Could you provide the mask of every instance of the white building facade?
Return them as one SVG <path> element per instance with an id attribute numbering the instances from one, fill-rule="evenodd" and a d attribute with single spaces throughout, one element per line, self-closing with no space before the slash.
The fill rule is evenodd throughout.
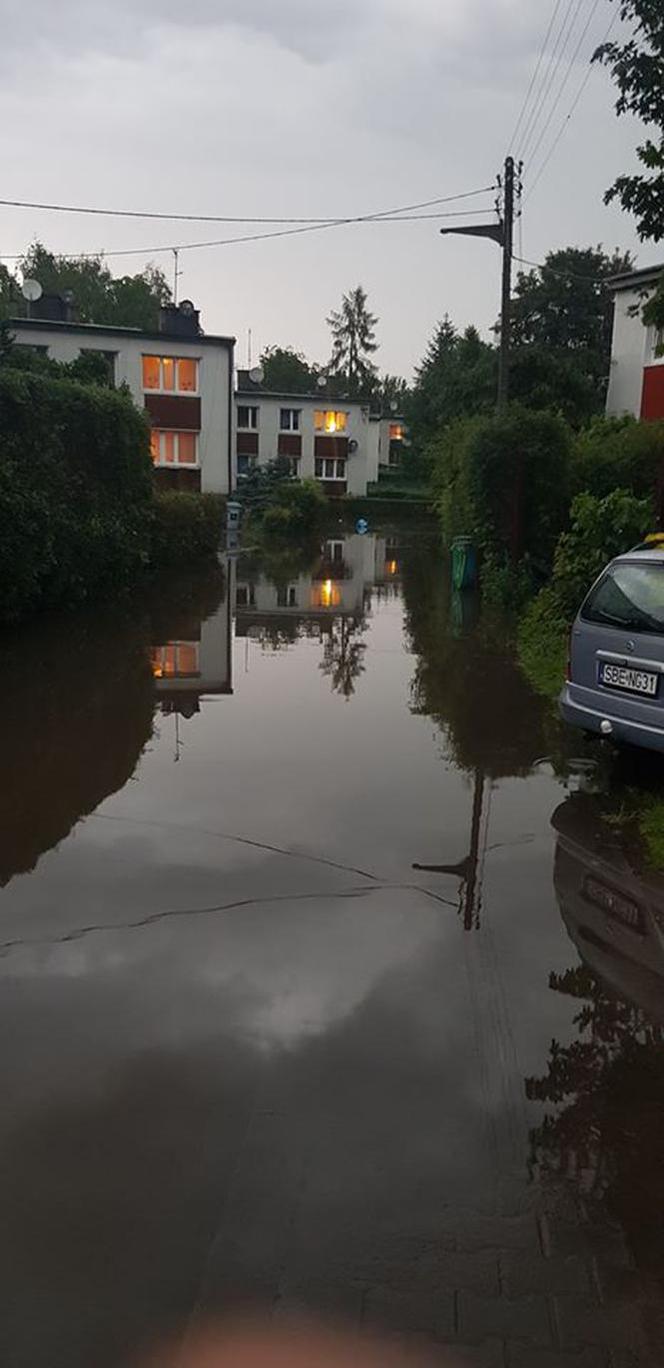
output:
<path id="1" fill-rule="evenodd" d="M 169 308 L 163 311 L 163 328 L 156 332 L 45 319 L 11 320 L 10 325 L 15 344 L 43 352 L 57 362 L 70 363 L 86 353 L 100 353 L 105 357 L 114 385 L 127 384 L 138 407 L 147 411 L 152 429 L 152 455 L 159 482 L 173 488 L 228 494 L 234 488 L 233 407 L 234 338 L 205 335 L 198 330 L 197 314 Z"/>
<path id="2" fill-rule="evenodd" d="M 248 381 L 246 374 L 240 371 L 236 396 L 236 469 L 240 487 L 242 478 L 255 465 L 265 466 L 278 458 L 288 459 L 293 477 L 315 479 L 329 496 L 366 495 L 373 447 L 369 405 L 344 399 L 329 399 L 323 396 L 271 393 Z"/>
<path id="3" fill-rule="evenodd" d="M 606 409 L 608 417 L 629 414 L 644 420 L 664 419 L 664 357 L 657 354 L 663 340 L 655 328 L 645 324 L 642 315 L 644 303 L 653 292 L 664 272 L 664 265 L 623 274 L 612 281 L 615 303 L 610 377 Z"/>

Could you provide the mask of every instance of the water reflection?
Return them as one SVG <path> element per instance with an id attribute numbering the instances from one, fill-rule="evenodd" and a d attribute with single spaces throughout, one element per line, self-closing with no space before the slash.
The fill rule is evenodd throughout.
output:
<path id="1" fill-rule="evenodd" d="M 564 1176 L 584 1200 L 591 1220 L 608 1216 L 620 1224 L 636 1267 L 662 1284 L 664 1266 L 664 876 L 644 870 L 617 830 L 605 821 L 597 797 L 581 792 L 570 795 L 553 816 L 556 833 L 555 888 L 563 920 L 581 963 L 550 975 L 549 989 L 576 1004 L 574 1036 L 568 1045 L 553 1040 L 546 1074 L 527 1079 L 527 1096 L 548 1106 L 544 1120 L 532 1134 L 533 1158 L 542 1171 Z"/>

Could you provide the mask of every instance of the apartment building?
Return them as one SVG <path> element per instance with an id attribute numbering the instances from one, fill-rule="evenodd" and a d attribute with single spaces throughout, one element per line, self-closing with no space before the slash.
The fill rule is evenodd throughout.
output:
<path id="1" fill-rule="evenodd" d="M 68 302 L 46 298 L 43 307 L 48 316 L 9 321 L 16 344 L 37 350 L 59 362 L 71 362 L 87 351 L 104 356 L 113 385 L 127 384 L 137 405 L 147 411 L 152 429 L 152 456 L 158 481 L 166 487 L 227 494 L 234 488 L 233 405 L 234 338 L 202 333 L 198 313 L 188 301 L 162 309 L 158 332 L 74 322 Z"/>
<path id="2" fill-rule="evenodd" d="M 626 413 L 645 420 L 664 418 L 664 355 L 658 354 L 664 338 L 655 328 L 644 323 L 642 313 L 644 303 L 653 292 L 664 273 L 664 265 L 621 274 L 611 281 L 615 303 L 610 376 L 606 410 L 609 416 L 619 416 Z"/>
<path id="3" fill-rule="evenodd" d="M 239 371 L 236 397 L 236 468 L 240 488 L 242 479 L 255 464 L 264 466 L 279 458 L 288 459 L 293 477 L 316 479 L 329 496 L 365 495 L 370 474 L 371 429 L 369 405 L 358 401 L 326 397 L 324 391 L 314 394 L 272 393 L 250 379 L 249 372 Z"/>

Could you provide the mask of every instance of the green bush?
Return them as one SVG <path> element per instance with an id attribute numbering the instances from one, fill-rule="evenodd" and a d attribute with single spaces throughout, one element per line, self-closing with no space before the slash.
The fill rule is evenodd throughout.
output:
<path id="1" fill-rule="evenodd" d="M 315 481 L 306 479 L 302 481 L 284 480 L 274 483 L 270 492 L 270 502 L 261 509 L 257 509 L 253 515 L 254 522 L 265 535 L 278 539 L 296 536 L 306 538 L 319 534 L 329 514 L 329 504 L 319 485 Z"/>
<path id="2" fill-rule="evenodd" d="M 211 493 L 204 494 L 169 491 L 156 491 L 154 499 L 154 519 L 150 560 L 154 570 L 176 566 L 189 566 L 206 560 L 211 561 L 217 553 L 220 545 L 225 505 L 225 496 Z"/>
<path id="3" fill-rule="evenodd" d="M 518 628 L 517 641 L 519 662 L 527 678 L 537 692 L 551 698 L 556 698 L 563 684 L 567 654 L 569 630 L 568 621 L 552 586 L 545 586 L 525 611 Z"/>
<path id="4" fill-rule="evenodd" d="M 0 376 L 0 620 L 14 620 L 35 609 L 61 603 L 73 604 L 128 588 L 148 563 L 152 517 L 153 485 L 147 422 L 127 395 L 92 385 L 1 367 Z"/>
<path id="5" fill-rule="evenodd" d="M 566 520 L 569 504 L 570 430 L 562 418 L 550 412 L 535 412 L 513 405 L 504 415 L 461 422 L 450 427 L 437 442 L 434 457 L 433 492 L 447 541 L 459 533 L 473 536 L 480 550 L 501 562 L 507 557 L 514 566 L 526 557 L 535 576 L 543 579 L 550 569 L 556 541 Z"/>
<path id="6" fill-rule="evenodd" d="M 617 489 L 624 489 L 639 497 L 654 496 L 664 485 L 664 422 L 642 422 L 627 416 L 620 418 L 598 418 L 575 439 L 572 460 L 572 484 L 574 493 L 587 491 L 602 499 Z"/>
<path id="7" fill-rule="evenodd" d="M 651 528 L 653 512 L 652 498 L 638 498 L 622 489 L 617 489 L 603 499 L 588 493 L 579 494 L 572 503 L 570 529 L 560 537 L 554 558 L 553 585 L 561 611 L 573 616 L 595 579 L 609 560 L 636 545 Z"/>

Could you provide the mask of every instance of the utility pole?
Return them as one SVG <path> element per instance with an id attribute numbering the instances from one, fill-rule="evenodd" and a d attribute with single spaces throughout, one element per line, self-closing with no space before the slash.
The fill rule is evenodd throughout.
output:
<path id="1" fill-rule="evenodd" d="M 505 161 L 503 225 L 504 230 L 500 343 L 497 406 L 499 413 L 504 410 L 509 400 L 510 375 L 511 311 L 511 296 L 513 249 L 515 169 L 514 159 L 509 155 Z"/>
<path id="2" fill-rule="evenodd" d="M 503 411 L 509 399 L 509 374 L 511 327 L 511 294 L 515 201 L 515 164 L 512 156 L 508 156 L 505 161 L 504 174 L 502 215 L 499 223 L 440 229 L 441 235 L 457 235 L 488 238 L 494 241 L 503 249 L 501 316 L 501 330 L 499 356 L 499 372 L 497 398 L 497 407 L 499 412 Z"/>

